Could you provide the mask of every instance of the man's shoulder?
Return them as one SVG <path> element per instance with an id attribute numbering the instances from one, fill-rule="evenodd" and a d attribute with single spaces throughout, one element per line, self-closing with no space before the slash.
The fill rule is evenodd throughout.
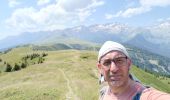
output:
<path id="1" fill-rule="evenodd" d="M 144 100 L 170 100 L 170 94 L 163 92 L 151 87 L 152 88 L 147 88 L 144 90 L 143 91 L 141 95 L 141 98 L 139 99 Z"/>

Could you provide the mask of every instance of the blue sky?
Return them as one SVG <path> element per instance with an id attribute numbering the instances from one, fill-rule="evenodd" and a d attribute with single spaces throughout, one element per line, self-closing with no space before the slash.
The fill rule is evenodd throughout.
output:
<path id="1" fill-rule="evenodd" d="M 162 27 L 166 25 L 166 29 L 169 29 L 170 23 L 165 23 L 170 20 L 170 0 L 1 0 L 0 7 L 0 39 L 8 36 L 20 34 L 24 32 L 48 31 L 49 31 L 82 25 L 86 25 L 87 26 L 95 24 L 118 23 L 126 24 L 133 27 L 146 27 L 158 24 L 158 23 L 164 23 Z"/>

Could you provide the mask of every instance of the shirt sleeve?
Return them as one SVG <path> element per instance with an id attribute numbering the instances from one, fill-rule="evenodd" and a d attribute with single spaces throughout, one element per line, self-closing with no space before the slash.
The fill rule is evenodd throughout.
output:
<path id="1" fill-rule="evenodd" d="M 141 100 L 170 100 L 170 94 L 157 90 L 153 88 L 149 88 L 145 90 L 144 90 L 141 95 Z"/>

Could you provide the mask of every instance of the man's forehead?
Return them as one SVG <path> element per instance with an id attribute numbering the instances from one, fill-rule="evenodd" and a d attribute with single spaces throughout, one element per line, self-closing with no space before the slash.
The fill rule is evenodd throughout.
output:
<path id="1" fill-rule="evenodd" d="M 106 58 L 104 59 L 112 57 L 110 58 L 116 58 L 121 56 L 121 57 L 126 55 L 119 51 L 112 51 L 108 53 L 102 57 L 103 58 L 101 59 Z"/>

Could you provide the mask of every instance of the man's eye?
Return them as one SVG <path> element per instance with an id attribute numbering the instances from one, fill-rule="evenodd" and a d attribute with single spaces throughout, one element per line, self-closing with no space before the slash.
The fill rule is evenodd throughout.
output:
<path id="1" fill-rule="evenodd" d="M 119 58 L 114 60 L 117 62 L 123 62 L 123 59 Z"/>
<path id="2" fill-rule="evenodd" d="M 110 64 L 110 60 L 106 60 L 108 61 L 103 61 L 105 62 L 102 64 L 106 66 Z"/>

